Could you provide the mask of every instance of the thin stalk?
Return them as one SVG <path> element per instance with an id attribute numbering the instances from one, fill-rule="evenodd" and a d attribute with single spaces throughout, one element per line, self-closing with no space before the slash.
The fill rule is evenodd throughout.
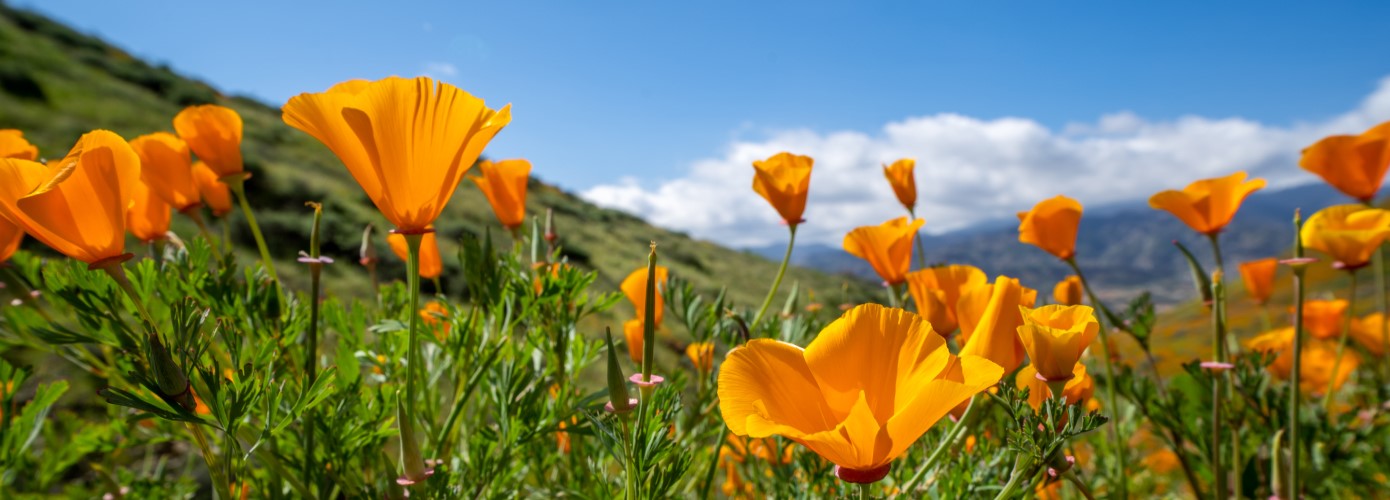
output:
<path id="1" fill-rule="evenodd" d="M 899 301 L 900 291 L 899 287 L 902 285 L 889 285 L 885 288 L 888 294 L 888 302 L 889 307 L 896 308 L 900 307 Z"/>
<path id="2" fill-rule="evenodd" d="M 218 245 L 218 241 L 214 237 L 204 220 L 200 211 L 201 205 L 195 205 L 179 212 L 193 221 L 199 229 L 201 234 L 208 242 L 210 247 L 215 249 Z"/>
<path id="3" fill-rule="evenodd" d="M 1027 470 L 1032 468 L 1031 460 L 1026 459 L 1022 454 L 1018 454 L 1013 468 L 1011 473 L 1011 477 L 1009 481 L 1000 492 L 996 495 L 995 500 L 999 500 L 1009 498 L 1014 492 L 1022 481 L 1033 474 L 1025 473 Z"/>
<path id="4" fill-rule="evenodd" d="M 199 447 L 214 482 L 213 488 L 216 492 L 215 498 L 230 498 L 231 483 L 213 451 L 206 435 L 199 424 L 189 422 L 185 423 L 194 436 L 196 442 Z"/>
<path id="5" fill-rule="evenodd" d="M 773 301 L 782 281 L 790 260 L 795 240 L 797 225 L 792 224 L 788 226 L 789 228 L 789 238 L 786 250 L 778 271 L 771 288 L 749 327 L 751 329 L 756 328 Z"/>
<path id="6" fill-rule="evenodd" d="M 872 497 L 871 483 L 861 483 L 859 486 L 859 499 L 864 500 L 871 499 Z"/>
<path id="7" fill-rule="evenodd" d="M 1074 470 L 1069 470 L 1062 476 L 1067 480 L 1073 484 L 1086 500 L 1094 500 L 1094 497 L 1087 486 L 1076 476 Z"/>
<path id="8" fill-rule="evenodd" d="M 1301 404 L 1301 382 L 1302 348 L 1304 336 L 1305 263 L 1292 263 L 1294 294 L 1294 335 L 1291 372 L 1288 428 L 1290 457 L 1289 491 L 1286 497 L 1296 499 L 1300 490 L 1300 477 L 1299 416 Z M 1300 236 L 1302 223 L 1301 213 L 1296 209 L 1293 222 L 1294 230 L 1293 258 L 1304 259 L 1304 247 Z"/>
<path id="9" fill-rule="evenodd" d="M 1356 270 L 1349 271 L 1348 305 L 1344 314 L 1336 355 L 1329 380 L 1329 386 L 1325 395 L 1323 403 L 1324 409 L 1330 413 L 1331 409 L 1331 404 L 1339 387 L 1337 379 L 1348 338 L 1348 334 L 1356 303 L 1356 290 L 1358 279 Z"/>
<path id="10" fill-rule="evenodd" d="M 929 470 L 933 469 L 938 460 L 943 456 L 948 448 L 952 448 L 952 444 L 970 423 L 970 418 L 974 412 L 976 399 L 973 395 L 968 403 L 965 411 L 957 422 L 942 440 L 936 448 L 912 477 L 901 488 L 902 492 L 909 495 Z"/>
<path id="11" fill-rule="evenodd" d="M 1114 413 L 1113 424 L 1109 427 L 1112 433 L 1111 443 L 1126 443 L 1127 437 L 1121 432 L 1120 413 L 1114 388 L 1116 381 L 1112 364 L 1109 337 L 1109 318 L 1114 317 L 1105 305 L 1098 299 L 1084 274 L 1073 258 L 1063 261 L 1068 264 L 1081 282 L 1083 289 L 1094 307 L 1104 312 L 1098 319 L 1101 324 L 1099 331 L 1103 353 L 1103 363 L 1107 380 L 1105 385 L 1106 391 L 1107 405 Z M 1128 483 L 1128 458 L 1126 449 L 1122 444 L 1117 451 L 1119 469 L 1118 473 L 1121 499 L 1127 497 Z"/>
<path id="12" fill-rule="evenodd" d="M 246 197 L 244 187 L 245 176 L 234 176 L 228 178 L 224 178 L 224 182 L 228 185 L 235 194 L 246 218 L 261 255 L 264 267 L 271 278 L 278 283 L 279 281 L 271 256 L 266 243 L 253 212 Z"/>
<path id="13" fill-rule="evenodd" d="M 1212 404 L 1210 460 L 1213 471 L 1214 484 L 1212 494 L 1215 499 L 1225 498 L 1228 492 L 1226 475 L 1221 453 L 1224 400 L 1224 391 L 1226 383 L 1226 373 L 1213 370 Z M 1212 284 L 1213 291 L 1212 320 L 1212 359 L 1216 362 L 1226 362 L 1224 308 L 1224 267 L 1217 234 L 1210 234 L 1209 238 L 1217 267 Z"/>
<path id="14" fill-rule="evenodd" d="M 403 414 L 398 424 L 401 428 L 402 450 L 402 467 L 408 479 L 418 480 L 424 477 L 424 465 L 414 435 L 414 424 L 411 420 L 419 417 L 416 408 L 416 396 L 417 372 L 422 369 L 418 344 L 418 337 L 420 281 L 419 271 L 420 251 L 424 233 L 404 234 L 408 250 L 408 276 L 409 306 L 407 310 L 408 320 L 408 345 L 406 365 L 406 387 L 402 403 Z"/>
<path id="15" fill-rule="evenodd" d="M 917 252 L 919 269 L 926 269 L 928 266 L 924 244 L 922 239 L 919 235 L 914 235 L 915 244 Z M 915 214 L 915 208 L 909 210 L 910 218 L 915 221 L 917 218 Z"/>
<path id="16" fill-rule="evenodd" d="M 1377 307 L 1382 319 L 1380 324 L 1382 340 L 1382 346 L 1390 346 L 1390 321 L 1385 320 L 1390 318 L 1390 297 L 1387 297 L 1385 274 L 1385 252 L 1383 244 L 1373 254 L 1372 267 L 1374 278 Z M 1365 201 L 1366 205 L 1371 208 L 1376 208 L 1372 201 Z M 1390 363 L 1385 363 L 1386 373 L 1390 375 Z"/>
<path id="17" fill-rule="evenodd" d="M 305 341 L 306 354 L 305 358 L 306 390 L 313 386 L 317 377 L 318 351 L 318 330 L 320 311 L 319 297 L 320 293 L 322 262 L 317 261 L 308 263 L 311 281 L 310 294 L 310 320 Z M 306 422 L 302 424 L 304 435 L 305 472 L 311 484 L 316 484 L 317 469 L 314 456 L 316 427 L 314 423 L 316 417 L 314 408 L 305 413 Z M 322 213 L 322 205 L 310 202 L 314 212 L 309 255 L 311 259 L 320 259 L 320 225 Z"/>
<path id="18" fill-rule="evenodd" d="M 101 267 L 100 269 L 107 273 L 112 278 L 131 300 L 135 305 L 143 320 L 149 323 L 152 329 L 158 324 L 150 313 L 127 277 L 123 264 L 117 263 Z"/>

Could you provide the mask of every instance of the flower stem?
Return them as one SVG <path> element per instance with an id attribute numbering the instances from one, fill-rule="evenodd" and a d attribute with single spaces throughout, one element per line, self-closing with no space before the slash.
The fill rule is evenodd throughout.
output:
<path id="1" fill-rule="evenodd" d="M 1356 291 L 1358 280 L 1358 276 L 1355 270 L 1349 272 L 1348 304 L 1345 311 L 1335 358 L 1330 374 L 1328 387 L 1323 402 L 1324 409 L 1330 413 L 1332 402 L 1339 387 L 1337 379 L 1347 343 L 1352 317 L 1353 319 L 1356 300 Z"/>
<path id="2" fill-rule="evenodd" d="M 406 363 L 406 392 L 401 396 L 404 400 L 401 404 L 404 411 L 400 422 L 402 445 L 402 467 L 407 477 L 412 480 L 422 479 L 424 475 L 424 466 L 413 431 L 414 423 L 410 420 L 418 417 L 416 410 L 416 394 L 417 372 L 422 368 L 419 353 L 417 331 L 420 288 L 419 263 L 423 233 L 404 234 L 408 250 L 408 280 L 409 306 L 406 311 L 408 316 L 408 345 Z"/>
<path id="3" fill-rule="evenodd" d="M 201 452 L 214 482 L 213 488 L 216 493 L 215 498 L 230 498 L 231 492 L 231 483 L 212 449 L 207 437 L 199 424 L 189 422 L 185 425 L 190 429 Z"/>
<path id="4" fill-rule="evenodd" d="M 1009 498 L 1014 492 L 1022 481 L 1032 474 L 1026 472 L 1032 468 L 1031 460 L 1026 459 L 1022 453 L 1018 454 L 1012 471 L 1010 480 L 996 496 L 994 500 L 999 500 Z"/>
<path id="5" fill-rule="evenodd" d="M 756 328 L 762 318 L 772 303 L 782 281 L 790 260 L 795 240 L 797 225 L 792 224 L 788 226 L 789 228 L 789 240 L 780 266 L 771 288 L 749 327 Z"/>
<path id="6" fill-rule="evenodd" d="M 279 282 L 275 268 L 266 243 L 253 212 L 246 197 L 244 187 L 245 175 L 238 175 L 222 179 L 231 189 L 235 193 L 259 249 L 265 269 L 273 281 Z"/>
<path id="7" fill-rule="evenodd" d="M 909 496 L 919 482 L 929 470 L 933 469 L 938 460 L 944 455 L 946 450 L 953 447 L 952 443 L 956 441 L 970 423 L 970 418 L 974 413 L 976 398 L 972 396 L 962 416 L 941 441 L 932 453 L 912 477 L 902 486 L 901 491 Z"/>
<path id="8" fill-rule="evenodd" d="M 871 489 L 872 483 L 861 483 L 859 486 L 859 497 L 861 500 L 865 500 L 873 498 Z"/>
<path id="9" fill-rule="evenodd" d="M 1223 465 L 1221 452 L 1224 398 L 1226 375 L 1225 371 L 1211 371 L 1213 378 L 1210 459 L 1213 472 L 1214 486 L 1212 492 L 1214 500 L 1224 498 L 1228 494 L 1226 473 Z M 1217 269 L 1212 284 L 1213 293 L 1212 316 L 1212 359 L 1216 362 L 1226 362 L 1224 308 L 1224 265 L 1217 234 L 1210 234 L 1209 238 L 1212 248 Z"/>
<path id="10" fill-rule="evenodd" d="M 1128 440 L 1121 430 L 1120 414 L 1114 387 L 1117 383 L 1111 361 L 1112 357 L 1109 340 L 1109 330 L 1113 325 L 1110 319 L 1114 316 L 1098 298 L 1078 265 L 1073 258 L 1065 260 L 1081 282 L 1082 286 L 1092 305 L 1104 313 L 1098 319 L 1101 323 L 1100 333 L 1106 379 L 1106 389 L 1107 405 L 1113 413 L 1113 424 L 1110 428 L 1113 433 L 1111 443 L 1121 443 L 1117 450 L 1119 470 L 1120 498 L 1127 498 L 1128 482 L 1128 456 L 1127 449 L 1123 444 Z"/>
<path id="11" fill-rule="evenodd" d="M 122 264 L 116 263 L 117 264 L 100 267 L 100 269 L 106 272 L 118 285 L 131 300 L 136 307 L 143 320 L 149 323 L 150 328 L 154 328 L 157 323 L 147 309 L 143 301 L 138 294 L 129 280 Z"/>
<path id="12" fill-rule="evenodd" d="M 918 256 L 918 261 L 919 269 L 926 269 L 928 265 L 923 239 L 918 235 L 914 235 L 915 244 Z M 917 218 L 915 214 L 915 208 L 909 210 L 910 218 L 915 221 Z"/>
<path id="13" fill-rule="evenodd" d="M 218 242 L 209 229 L 202 216 L 200 210 L 200 205 L 196 205 L 180 212 L 192 220 L 199 229 L 201 234 L 207 241 L 210 247 L 214 249 L 218 248 Z"/>

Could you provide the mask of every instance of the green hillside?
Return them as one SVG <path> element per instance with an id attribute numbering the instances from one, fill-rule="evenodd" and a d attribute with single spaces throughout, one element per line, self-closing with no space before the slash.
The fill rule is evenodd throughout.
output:
<path id="1" fill-rule="evenodd" d="M 325 252 L 340 262 L 326 270 L 329 282 L 358 284 L 362 286 L 333 286 L 337 291 L 366 290 L 366 275 L 355 263 L 364 224 L 377 226 L 376 246 L 384 258 L 382 277 L 399 278 L 404 274 L 404 264 L 392 256 L 383 236 L 388 225 L 331 152 L 309 136 L 283 124 L 277 105 L 222 94 L 208 84 L 183 77 L 164 66 L 152 65 L 98 39 L 74 31 L 40 15 L 0 4 L 0 128 L 18 128 L 40 148 L 41 156 L 50 158 L 64 154 L 80 134 L 95 128 L 108 128 L 129 139 L 155 131 L 170 131 L 172 117 L 185 105 L 216 102 L 239 110 L 245 122 L 243 153 L 251 177 L 246 187 L 281 273 L 292 287 L 307 282 L 293 259 L 308 246 L 309 211 L 304 201 L 322 201 L 325 206 Z M 571 262 L 600 272 L 599 289 L 616 290 L 618 281 L 644 264 L 648 241 L 660 243 L 662 262 L 676 275 L 709 292 L 727 285 L 729 298 L 741 307 L 756 308 L 776 272 L 776 264 L 761 257 L 651 226 L 634 216 L 592 205 L 558 188 L 532 178 L 527 211 L 539 217 L 552 208 L 565 254 Z M 472 182 L 464 182 L 437 224 L 446 264 L 443 285 L 447 290 L 462 290 L 462 284 L 449 280 L 457 273 L 456 240 L 489 234 L 496 240 L 510 245 L 510 236 L 500 229 L 485 199 Z M 792 269 L 786 281 L 818 292 L 829 302 L 838 302 L 846 280 L 855 297 L 873 291 L 865 281 L 803 269 Z M 238 212 L 230 222 L 235 241 L 248 246 L 253 240 Z M 188 238 L 197 232 L 189 222 L 175 218 L 175 232 Z M 547 169 L 561 169 L 565 165 L 538 165 L 534 174 L 545 177 Z M 256 257 L 253 245 L 238 249 L 248 259 Z M 525 117 L 518 117 L 510 127 L 526 127 Z M 25 247 L 37 251 L 43 245 L 29 240 Z"/>

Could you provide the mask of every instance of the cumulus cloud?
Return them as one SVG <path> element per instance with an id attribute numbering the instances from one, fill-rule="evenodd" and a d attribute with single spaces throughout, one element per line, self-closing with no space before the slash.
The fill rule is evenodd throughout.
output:
<path id="1" fill-rule="evenodd" d="M 848 230 L 903 215 L 881 173 L 881 166 L 903 157 L 917 158 L 918 214 L 926 218 L 929 232 L 943 232 L 1010 215 L 1048 197 L 1063 193 L 1091 206 L 1142 199 L 1163 188 L 1178 188 L 1193 180 L 1227 174 L 1241 168 L 1266 179 L 1276 188 L 1313 181 L 1313 177 L 1297 168 L 1297 151 L 1323 136 L 1336 133 L 1355 133 L 1390 117 L 1390 76 L 1355 109 L 1322 122 L 1277 126 L 1239 118 L 1186 117 L 1154 122 L 1127 111 L 1106 115 L 1091 123 L 1076 123 L 1054 130 L 1027 118 L 981 119 L 949 113 L 909 118 L 890 123 L 874 133 L 851 131 L 820 133 L 807 130 L 779 130 L 760 140 L 736 140 L 721 156 L 696 160 L 682 176 L 650 185 L 630 177 L 581 192 L 588 201 L 641 215 L 653 223 L 740 248 L 786 241 L 775 211 L 751 190 L 752 162 L 786 150 L 815 158 L 805 223 L 798 232 L 799 239 L 837 245 Z"/>

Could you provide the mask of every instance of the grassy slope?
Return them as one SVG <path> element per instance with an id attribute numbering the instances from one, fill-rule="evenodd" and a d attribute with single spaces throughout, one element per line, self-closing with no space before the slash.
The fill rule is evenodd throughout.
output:
<path id="1" fill-rule="evenodd" d="M 308 211 L 302 203 L 312 199 L 326 202 L 325 254 L 337 257 L 340 264 L 329 268 L 329 287 L 341 294 L 361 289 L 367 279 L 355 263 L 363 225 L 371 222 L 379 229 L 390 228 L 334 156 L 313 138 L 283 124 L 278 108 L 248 99 L 222 96 L 211 87 L 138 60 L 123 51 L 37 15 L 0 5 L 0 128 L 19 128 L 48 158 L 63 155 L 81 133 L 96 128 L 108 128 L 129 139 L 156 130 L 172 130 L 171 119 L 184 105 L 213 101 L 239 110 L 245 122 L 244 154 L 248 171 L 254 172 L 247 189 L 281 271 L 292 286 L 302 285 L 302 276 L 291 259 L 307 245 Z M 756 308 L 776 272 L 776 265 L 760 257 L 651 226 L 631 215 L 597 207 L 561 190 L 533 179 L 529 191 L 528 212 L 536 215 L 552 208 L 565 251 L 571 261 L 600 272 L 599 288 L 614 291 L 623 277 L 644 264 L 648 241 L 659 241 L 662 261 L 676 275 L 709 292 L 728 284 L 730 298 L 741 307 Z M 488 231 L 504 244 L 511 241 L 497 224 L 484 197 L 471 182 L 464 182 L 438 223 L 446 266 L 444 287 L 457 290 L 462 286 L 447 279 L 458 266 L 451 240 Z M 827 294 L 826 301 L 838 301 L 842 284 L 848 281 L 856 297 L 870 290 L 864 281 L 793 268 L 783 288 L 785 294 L 793 281 Z M 404 273 L 404 265 L 392 257 L 379 230 L 376 247 L 386 257 L 382 277 L 398 277 Z M 249 246 L 252 240 L 238 215 L 231 222 L 236 241 Z M 187 237 L 197 233 L 189 223 L 176 219 L 175 231 Z M 243 246 L 238 251 L 247 258 L 255 258 L 253 247 Z M 538 165 L 535 173 L 544 177 L 546 170 L 564 165 Z M 526 127 L 524 116 L 510 126 Z M 630 309 L 620 305 L 619 314 L 626 315 Z M 25 248 L 42 247 L 31 240 Z"/>

